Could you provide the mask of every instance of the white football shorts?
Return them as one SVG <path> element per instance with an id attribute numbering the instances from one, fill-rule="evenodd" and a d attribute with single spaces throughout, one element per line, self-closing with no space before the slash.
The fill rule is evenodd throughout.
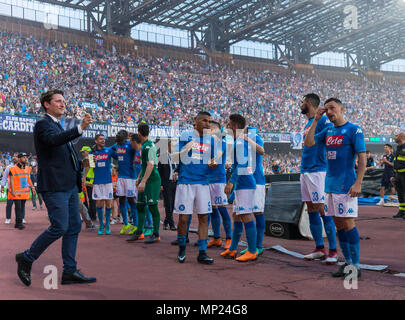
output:
<path id="1" fill-rule="evenodd" d="M 128 198 L 137 197 L 136 179 L 119 178 L 117 180 L 117 188 L 116 195 L 119 196 L 124 196 Z"/>
<path id="2" fill-rule="evenodd" d="M 265 202 L 266 190 L 266 186 L 264 185 L 256 185 L 256 189 L 254 195 L 253 213 L 262 213 L 264 212 Z"/>
<path id="3" fill-rule="evenodd" d="M 212 213 L 212 209 L 210 193 L 209 185 L 191 184 L 178 184 L 176 188 L 175 200 L 174 209 L 174 213 L 179 214 L 186 214 L 190 215 L 193 214 L 194 206 L 197 214 L 205 214 Z"/>
<path id="4" fill-rule="evenodd" d="M 93 187 L 92 196 L 93 200 L 112 200 L 113 198 L 113 187 L 112 183 L 108 183 L 110 184 L 94 184 Z"/>
<path id="5" fill-rule="evenodd" d="M 222 183 L 212 183 L 214 184 L 209 184 L 210 193 L 212 206 L 224 206 L 228 204 L 227 197 L 225 193 L 225 188 L 226 184 Z"/>
<path id="6" fill-rule="evenodd" d="M 330 216 L 348 218 L 358 218 L 358 197 L 352 197 L 348 194 L 325 193 L 325 215 Z"/>
<path id="7" fill-rule="evenodd" d="M 302 173 L 300 176 L 301 188 L 302 202 L 322 203 L 326 202 L 325 201 L 325 184 L 326 172 L 315 172 L 311 173 Z"/>
<path id="8" fill-rule="evenodd" d="M 255 189 L 244 189 L 240 190 L 235 190 L 235 198 L 233 208 L 233 212 L 237 214 L 237 215 L 254 213 L 253 212 L 254 207 L 254 203 Z"/>

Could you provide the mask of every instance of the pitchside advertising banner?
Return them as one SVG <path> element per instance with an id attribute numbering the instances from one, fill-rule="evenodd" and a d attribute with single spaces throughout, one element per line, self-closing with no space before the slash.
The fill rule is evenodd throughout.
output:
<path id="1" fill-rule="evenodd" d="M 6 131 L 32 133 L 35 124 L 41 117 L 26 117 L 2 114 L 0 114 L 0 131 Z M 101 133 L 106 137 L 115 137 L 118 131 L 122 129 L 132 132 L 137 132 L 137 124 L 121 123 L 104 123 L 96 122 L 91 124 L 89 128 L 83 132 L 83 137 L 88 138 L 94 138 L 96 134 Z M 301 149 L 302 147 L 303 138 L 302 133 L 283 133 L 259 132 L 264 142 L 271 143 L 289 143 L 295 149 Z M 187 130 L 188 129 L 175 126 L 164 126 L 150 125 L 151 130 L 150 135 L 152 138 L 161 137 L 178 137 L 182 131 Z M 393 137 L 380 136 L 382 137 L 375 137 L 365 138 L 365 143 L 376 144 L 394 143 Z M 63 127 L 66 129 L 72 128 L 80 123 L 80 120 L 75 118 L 63 118 L 61 122 Z"/>
<path id="2" fill-rule="evenodd" d="M 8 115 L 0 114 L 0 119 L 1 121 L 0 126 L 0 130 L 4 131 L 23 132 L 28 132 L 26 133 L 32 132 L 35 124 L 38 119 L 39 118 L 33 118 L 23 117 Z"/>
<path id="3" fill-rule="evenodd" d="M 0 131 L 6 131 L 19 132 L 32 133 L 36 122 L 41 118 L 37 117 L 25 117 L 0 114 Z M 83 132 L 83 137 L 88 138 L 94 138 L 96 134 L 101 133 L 107 137 L 114 137 L 118 131 L 123 129 L 132 132 L 137 132 L 137 125 L 133 124 L 117 123 L 99 123 L 95 122 L 90 125 L 88 129 Z M 180 133 L 183 129 L 178 127 L 162 126 L 150 125 L 150 137 L 175 137 L 180 135 Z M 61 123 L 65 130 L 70 129 L 79 124 L 81 120 L 73 118 L 62 118 Z"/>

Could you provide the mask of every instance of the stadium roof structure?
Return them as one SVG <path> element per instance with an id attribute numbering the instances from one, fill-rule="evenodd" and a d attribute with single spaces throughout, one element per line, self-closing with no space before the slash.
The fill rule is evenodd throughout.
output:
<path id="1" fill-rule="evenodd" d="M 312 56 L 328 51 L 345 53 L 349 65 L 370 70 L 379 70 L 382 64 L 405 56 L 405 0 L 138 0 L 97 0 L 93 1 L 75 0 L 39 0 L 44 2 L 87 11 L 88 23 L 93 25 L 92 31 L 102 35 L 109 34 L 129 36 L 131 28 L 141 23 L 177 28 L 189 31 L 193 49 L 203 48 L 210 51 L 228 52 L 231 45 L 243 40 L 247 40 L 273 44 L 275 48 L 275 61 L 296 63 L 309 63 Z"/>

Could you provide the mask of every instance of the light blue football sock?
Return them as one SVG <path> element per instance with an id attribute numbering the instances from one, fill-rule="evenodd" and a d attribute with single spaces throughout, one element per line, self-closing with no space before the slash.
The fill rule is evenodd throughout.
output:
<path id="1" fill-rule="evenodd" d="M 178 234 L 177 239 L 178 239 L 178 243 L 179 247 L 185 247 L 186 245 L 186 238 L 185 234 L 184 236 L 179 236 Z"/>
<path id="2" fill-rule="evenodd" d="M 234 223 L 232 235 L 232 239 L 231 244 L 229 250 L 232 251 L 237 250 L 239 242 L 243 232 L 243 223 L 241 222 L 235 222 L 234 220 Z"/>
<path id="3" fill-rule="evenodd" d="M 146 209 L 146 214 L 144 227 L 151 228 L 153 227 L 153 220 L 152 215 L 150 211 L 149 206 L 146 206 L 145 211 Z"/>
<path id="4" fill-rule="evenodd" d="M 352 264 L 352 260 L 351 256 L 349 239 L 347 234 L 345 230 L 343 229 L 337 231 L 339 243 L 340 246 L 346 262 L 348 264 Z"/>
<path id="5" fill-rule="evenodd" d="M 323 215 L 320 217 L 322 217 L 326 234 L 328 239 L 329 245 L 329 250 L 332 251 L 337 251 L 336 235 L 336 231 L 335 224 L 333 218 L 333 217 Z"/>
<path id="6" fill-rule="evenodd" d="M 257 214 L 259 215 L 255 215 L 256 223 L 257 234 L 256 247 L 261 249 L 262 247 L 263 249 L 263 240 L 265 228 L 265 223 L 264 214 Z"/>
<path id="7" fill-rule="evenodd" d="M 309 217 L 310 227 L 311 233 L 316 244 L 316 248 L 319 249 L 324 249 L 323 232 L 322 221 L 319 212 L 308 212 Z"/>
<path id="8" fill-rule="evenodd" d="M 221 215 L 226 237 L 226 239 L 231 239 L 232 235 L 231 224 L 231 220 L 230 216 L 226 207 L 222 207 L 218 208 L 219 212 Z"/>
<path id="9" fill-rule="evenodd" d="M 199 251 L 201 252 L 202 251 L 206 251 L 207 249 L 208 239 L 199 239 L 198 242 Z"/>
<path id="10" fill-rule="evenodd" d="M 124 204 L 120 204 L 120 212 L 123 219 L 123 221 L 124 225 L 128 225 L 128 219 L 127 206 L 124 202 Z"/>
<path id="11" fill-rule="evenodd" d="M 112 208 L 106 208 L 105 210 L 105 214 L 106 218 L 105 223 L 106 226 L 109 226 L 110 222 L 111 212 L 112 212 Z"/>
<path id="12" fill-rule="evenodd" d="M 252 220 L 244 224 L 245 228 L 245 231 L 248 244 L 248 249 L 250 253 L 256 253 L 256 249 L 257 249 L 256 245 L 257 237 L 257 232 L 255 222 Z"/>
<path id="13" fill-rule="evenodd" d="M 104 228 L 103 215 L 103 207 L 97 207 L 96 209 L 100 225 L 100 228 Z"/>
<path id="14" fill-rule="evenodd" d="M 360 261 L 360 239 L 359 235 L 358 230 L 355 226 L 353 229 L 347 232 L 346 233 L 348 237 L 350 245 L 350 251 L 352 263 L 357 267 L 359 267 Z"/>
<path id="15" fill-rule="evenodd" d="M 133 201 L 130 205 L 131 210 L 131 214 L 132 220 L 134 226 L 138 226 L 138 218 L 137 205 L 135 201 Z"/>
<path id="16" fill-rule="evenodd" d="M 214 239 L 215 237 L 217 239 L 221 237 L 221 225 L 220 214 L 218 208 L 213 208 L 213 212 L 208 216 L 211 216 L 212 227 L 214 235 Z"/>

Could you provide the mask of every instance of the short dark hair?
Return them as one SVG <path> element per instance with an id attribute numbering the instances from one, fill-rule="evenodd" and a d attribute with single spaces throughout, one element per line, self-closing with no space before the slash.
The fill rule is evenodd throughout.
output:
<path id="1" fill-rule="evenodd" d="M 318 95 L 313 93 L 311 93 L 304 96 L 304 99 L 308 100 L 314 108 L 318 108 L 318 107 L 320 104 L 320 99 Z"/>
<path id="2" fill-rule="evenodd" d="M 242 115 L 238 114 L 231 114 L 229 117 L 229 118 L 233 123 L 237 124 L 238 128 L 240 129 L 244 129 L 246 125 L 246 120 Z"/>
<path id="3" fill-rule="evenodd" d="M 116 135 L 115 140 L 118 144 L 122 144 L 126 141 L 128 137 L 128 133 L 127 131 L 122 129 L 123 130 L 119 130 Z"/>
<path id="4" fill-rule="evenodd" d="M 366 150 L 366 154 L 372 153 L 370 151 L 370 150 Z"/>
<path id="5" fill-rule="evenodd" d="M 97 133 L 99 134 L 96 134 L 94 140 L 96 140 L 101 136 L 105 136 L 105 135 L 101 133 Z"/>
<path id="6" fill-rule="evenodd" d="M 55 94 L 59 94 L 63 96 L 64 95 L 63 91 L 56 89 L 52 90 L 50 90 L 46 92 L 41 94 L 40 101 L 41 105 L 45 111 L 46 113 L 46 107 L 45 109 L 44 103 L 46 102 L 50 103 L 50 102 Z"/>
<path id="7" fill-rule="evenodd" d="M 134 133 L 133 135 L 132 133 L 131 140 L 132 141 L 133 141 L 139 144 L 141 144 L 141 140 L 139 136 L 139 135 Z"/>
<path id="8" fill-rule="evenodd" d="M 215 125 L 220 129 L 221 128 L 221 124 L 218 122 L 214 120 L 213 120 L 211 121 L 210 122 L 210 123 Z"/>
<path id="9" fill-rule="evenodd" d="M 202 116 L 211 116 L 211 114 L 209 112 L 205 111 L 202 111 L 198 112 L 198 113 L 194 119 L 196 120 L 198 118 Z"/>
<path id="10" fill-rule="evenodd" d="M 327 99 L 324 104 L 325 105 L 329 103 L 330 102 L 334 102 L 338 104 L 343 105 L 342 101 L 337 98 L 333 97 L 328 99 Z"/>
<path id="11" fill-rule="evenodd" d="M 206 115 L 207 116 L 211 116 L 211 114 L 207 111 L 199 111 L 197 115 L 198 116 Z"/>
<path id="12" fill-rule="evenodd" d="M 144 137 L 148 137 L 150 132 L 150 130 L 149 125 L 145 123 L 142 123 L 138 125 L 138 133 Z"/>
<path id="13" fill-rule="evenodd" d="M 393 149 L 393 146 L 390 144 L 385 144 L 385 146 L 390 147 L 388 148 Z"/>

